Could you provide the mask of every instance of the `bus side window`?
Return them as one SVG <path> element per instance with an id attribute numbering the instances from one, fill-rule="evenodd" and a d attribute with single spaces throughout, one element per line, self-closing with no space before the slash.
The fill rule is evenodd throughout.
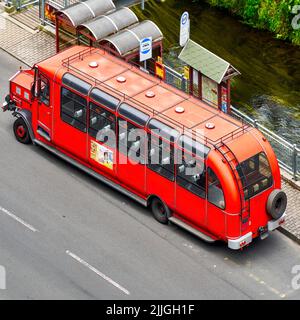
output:
<path id="1" fill-rule="evenodd" d="M 208 201 L 213 204 L 222 209 L 225 209 L 225 204 L 224 193 L 222 187 L 218 178 L 211 168 L 208 168 Z"/>
<path id="2" fill-rule="evenodd" d="M 164 177 L 174 182 L 175 177 L 174 162 L 174 146 L 168 141 L 160 137 L 153 134 L 149 134 L 148 139 L 148 168 L 149 168 Z"/>
<path id="3" fill-rule="evenodd" d="M 178 185 L 199 196 L 202 198 L 206 198 L 206 175 L 204 159 L 203 161 L 190 154 L 185 151 L 178 150 L 177 155 L 177 176 L 176 180 Z"/>
<path id="4" fill-rule="evenodd" d="M 119 151 L 127 156 L 136 163 L 145 164 L 145 139 L 146 135 L 144 130 L 123 119 L 119 119 L 118 123 L 119 127 Z"/>
<path id="5" fill-rule="evenodd" d="M 50 85 L 49 81 L 46 77 L 41 74 L 39 76 L 39 82 L 38 84 L 39 90 L 38 94 L 40 102 L 48 106 L 49 106 L 50 102 Z"/>
<path id="6" fill-rule="evenodd" d="M 61 119 L 72 126 L 81 131 L 86 132 L 87 127 L 86 118 L 86 114 L 87 104 L 86 99 L 63 87 L 62 86 L 61 95 Z"/>
<path id="7" fill-rule="evenodd" d="M 115 146 L 115 138 L 116 118 L 114 114 L 99 106 L 91 102 L 89 106 L 90 110 L 89 129 L 89 134 L 93 137 L 102 142 L 114 148 Z"/>

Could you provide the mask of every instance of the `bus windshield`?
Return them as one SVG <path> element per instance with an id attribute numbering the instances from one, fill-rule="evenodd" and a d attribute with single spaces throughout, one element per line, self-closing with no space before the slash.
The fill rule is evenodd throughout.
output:
<path id="1" fill-rule="evenodd" d="M 265 154 L 262 152 L 242 162 L 237 166 L 237 170 L 241 179 L 243 186 L 245 199 L 248 199 L 272 186 L 273 182 L 272 175 L 269 163 Z"/>

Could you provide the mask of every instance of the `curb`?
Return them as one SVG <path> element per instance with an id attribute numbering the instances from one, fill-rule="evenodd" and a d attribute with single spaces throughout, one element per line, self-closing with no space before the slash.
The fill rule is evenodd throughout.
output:
<path id="1" fill-rule="evenodd" d="M 280 232 L 290 239 L 294 241 L 295 242 L 300 245 L 300 238 L 299 238 L 292 233 L 286 229 L 282 227 L 279 227 L 278 230 Z"/>
<path id="2" fill-rule="evenodd" d="M 1 47 L 0 46 L 0 50 L 4 51 L 5 52 L 16 59 L 23 64 L 31 68 L 32 66 L 27 63 L 19 58 L 19 57 L 13 54 L 7 50 Z"/>

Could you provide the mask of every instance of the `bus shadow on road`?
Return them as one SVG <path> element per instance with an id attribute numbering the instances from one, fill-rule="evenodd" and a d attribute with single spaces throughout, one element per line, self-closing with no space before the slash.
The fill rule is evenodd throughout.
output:
<path id="1" fill-rule="evenodd" d="M 258 238 L 254 239 L 250 245 L 240 250 L 233 250 L 228 248 L 226 243 L 221 241 L 217 241 L 213 243 L 208 243 L 174 224 L 170 222 L 167 226 L 157 223 L 152 217 L 151 211 L 128 197 L 108 186 L 104 183 L 89 175 L 47 150 L 37 146 L 32 146 L 32 150 L 40 157 L 50 162 L 66 174 L 70 174 L 76 179 L 95 192 L 99 195 L 110 198 L 115 204 L 120 205 L 120 209 L 139 222 L 160 236 L 171 239 L 176 235 L 177 240 L 188 242 L 202 250 L 219 255 L 225 255 L 238 263 L 242 263 L 251 257 L 272 255 L 277 253 L 279 248 L 284 247 L 284 242 L 277 231 L 272 232 L 266 239 L 262 240 Z M 126 203 L 126 207 L 122 206 Z"/>

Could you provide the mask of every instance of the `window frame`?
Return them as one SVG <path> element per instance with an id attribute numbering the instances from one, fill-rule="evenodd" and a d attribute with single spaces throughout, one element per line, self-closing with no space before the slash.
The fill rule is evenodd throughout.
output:
<path id="1" fill-rule="evenodd" d="M 140 161 L 136 163 L 138 164 L 145 165 L 145 163 L 147 152 L 147 146 L 145 142 L 146 142 L 147 137 L 145 127 L 140 126 L 132 121 L 122 116 L 118 116 L 116 120 L 117 122 L 117 146 L 118 152 L 119 152 L 128 158 L 135 161 L 137 160 L 130 156 L 129 155 L 129 150 L 132 146 L 128 146 L 128 142 L 133 143 L 135 142 L 131 141 L 128 141 L 128 139 L 130 131 L 128 131 L 128 124 L 131 126 L 135 127 L 135 129 L 143 130 L 144 134 L 144 141 L 145 145 L 144 149 L 144 153 L 142 156 L 143 162 Z M 120 124 L 119 125 L 120 120 L 124 121 L 127 123 L 126 134 L 126 140 L 127 138 L 126 146 L 124 144 L 120 142 Z M 126 147 L 126 155 L 120 148 L 120 143 L 125 147 Z M 138 149 L 141 150 L 141 148 Z"/>
<path id="2" fill-rule="evenodd" d="M 117 118 L 115 113 L 110 110 L 107 109 L 106 106 L 100 105 L 100 104 L 93 101 L 93 100 L 89 100 L 91 101 L 88 101 L 88 129 L 87 131 L 90 137 L 94 138 L 97 142 L 97 136 L 98 132 L 104 128 L 98 130 L 98 129 L 94 129 L 91 125 L 92 115 L 96 111 L 92 110 L 92 105 L 96 107 L 97 108 L 99 108 L 105 112 L 109 114 L 109 116 L 113 116 L 114 120 L 111 120 L 107 117 L 100 114 L 98 115 L 102 118 L 111 123 L 110 124 L 110 125 L 113 124 L 111 130 L 113 130 L 116 136 L 117 128 Z M 113 148 L 116 148 L 115 144 L 114 146 L 102 141 L 99 141 L 99 142 L 107 145 Z M 91 133 L 91 130 L 97 130 L 96 136 L 94 133 Z"/>
<path id="3" fill-rule="evenodd" d="M 265 152 L 263 151 L 262 151 L 258 153 L 239 163 L 236 168 L 242 183 L 244 195 L 245 200 L 247 201 L 258 195 L 263 192 L 264 192 L 269 189 L 274 185 L 274 179 L 271 165 Z M 258 170 L 252 171 L 255 172 L 260 172 L 260 161 L 259 157 L 262 155 L 263 156 L 267 163 L 270 176 L 268 177 L 266 176 L 256 180 L 250 183 L 248 182 L 246 176 L 248 175 L 245 175 L 242 168 L 241 169 L 241 165 L 247 161 L 251 161 L 251 159 L 257 156 L 258 156 L 258 162 L 257 160 L 258 166 Z M 256 193 L 255 191 L 249 195 L 249 193 L 246 197 L 245 190 L 248 189 L 261 181 L 265 179 L 271 180 L 270 181 L 269 186 L 268 184 L 266 188 L 259 189 Z M 242 172 L 242 175 L 239 173 Z"/>
<path id="4" fill-rule="evenodd" d="M 104 107 L 110 110 L 110 112 L 111 112 L 115 113 L 118 108 L 118 107 L 120 104 L 121 100 L 106 92 L 97 87 L 93 87 L 90 91 L 89 98 L 90 96 L 90 100 L 94 102 L 94 103 Z M 97 92 L 98 92 L 103 96 L 98 95 Z"/>
<path id="5" fill-rule="evenodd" d="M 77 92 L 73 92 L 75 91 L 69 88 L 70 87 L 61 86 L 60 95 L 60 118 L 63 122 L 76 129 L 84 133 L 87 133 L 88 125 L 88 101 L 87 97 L 85 97 Z M 85 122 L 83 123 L 85 126 L 84 130 L 77 127 L 73 125 L 64 119 L 63 118 L 63 113 L 69 117 L 73 118 L 75 121 L 79 121 L 73 116 L 71 116 L 64 112 L 63 111 L 63 90 L 67 90 L 73 94 L 85 100 L 86 104 L 84 105 L 77 101 L 85 110 L 85 118 L 84 116 Z"/>
<path id="6" fill-rule="evenodd" d="M 176 165 L 176 184 L 180 187 L 204 200 L 208 199 L 207 198 L 207 157 L 202 158 L 198 157 L 193 153 L 188 150 L 185 149 L 178 145 L 177 144 L 176 151 L 176 158 L 178 161 L 178 156 L 180 155 L 184 158 L 184 155 L 188 155 L 195 159 L 196 159 L 196 163 L 197 165 L 197 160 L 201 162 L 203 166 L 203 172 L 200 179 L 204 176 L 204 181 L 203 186 L 197 184 L 188 179 L 180 173 L 180 166 L 184 165 L 183 163 L 179 164 L 178 162 Z M 195 190 L 191 188 L 187 188 L 182 182 L 178 182 L 181 180 L 196 188 L 200 190 L 201 192 L 195 192 Z M 202 192 L 203 192 L 203 196 L 201 193 Z M 178 154 L 179 150 L 180 154 Z"/>
<path id="7" fill-rule="evenodd" d="M 125 119 L 127 119 L 134 124 L 138 125 L 137 126 L 145 128 L 147 123 L 151 117 L 146 113 L 131 105 L 126 102 L 122 102 L 119 106 L 117 110 L 119 116 Z"/>
<path id="8" fill-rule="evenodd" d="M 213 169 L 209 166 L 207 166 L 207 199 L 209 203 L 217 207 L 217 208 L 223 210 L 221 211 L 226 211 L 226 199 L 224 189 L 218 176 Z M 223 196 L 224 206 L 222 207 L 213 202 L 209 200 L 209 191 L 210 183 L 208 178 L 210 169 L 215 176 L 217 180 L 221 187 L 221 189 Z"/>
<path id="9" fill-rule="evenodd" d="M 160 163 L 158 164 L 152 164 L 151 161 L 151 156 L 150 152 L 152 151 L 151 147 L 153 147 L 152 137 L 151 133 L 148 132 L 147 138 L 148 138 L 147 160 L 147 168 L 172 182 L 175 182 L 176 173 L 175 166 L 175 147 L 174 143 L 167 139 L 161 136 L 155 135 L 159 140 L 159 144 L 158 146 L 159 150 L 159 161 L 161 161 L 162 155 L 161 151 L 163 150 L 161 146 L 162 144 L 160 141 L 166 141 L 170 147 L 171 148 L 170 153 L 170 164 L 166 164 L 166 165 Z M 174 168 L 171 170 L 165 167 L 167 166 L 171 166 Z M 155 167 L 159 167 L 156 170 Z M 168 173 L 172 175 L 171 176 L 167 174 Z M 167 173 L 163 173 L 163 172 L 167 172 Z"/>
<path id="10" fill-rule="evenodd" d="M 51 90 L 50 85 L 50 81 L 48 77 L 42 72 L 38 70 L 37 85 L 37 97 L 39 102 L 44 104 L 44 105 L 49 107 L 50 105 L 51 96 L 50 92 Z M 42 82 L 46 83 L 45 82 L 45 79 L 48 84 L 49 96 L 49 98 L 46 104 L 45 101 L 41 99 L 43 97 L 41 96 L 42 90 Z"/>
<path id="11" fill-rule="evenodd" d="M 75 76 L 71 73 L 70 72 L 66 72 L 62 77 L 61 84 L 62 82 L 62 87 L 64 86 L 74 91 L 79 94 L 84 96 L 88 96 L 89 93 L 92 88 L 92 85 L 89 83 L 85 81 L 80 78 Z M 67 77 L 71 77 L 71 79 L 66 79 Z M 77 80 L 77 84 L 76 82 Z"/>

